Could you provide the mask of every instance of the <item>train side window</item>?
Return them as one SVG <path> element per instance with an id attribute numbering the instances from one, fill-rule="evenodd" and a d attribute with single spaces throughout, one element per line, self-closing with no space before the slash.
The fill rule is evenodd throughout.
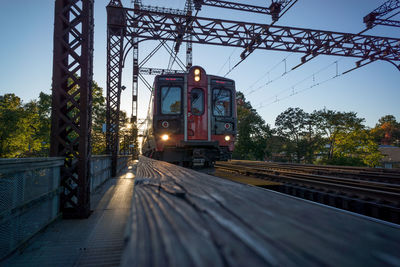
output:
<path id="1" fill-rule="evenodd" d="M 192 89 L 190 95 L 190 101 L 191 113 L 194 115 L 202 115 L 204 111 L 204 93 L 202 89 L 196 88 L 194 89 Z"/>
<path id="2" fill-rule="evenodd" d="M 213 92 L 213 114 L 216 116 L 231 116 L 231 94 L 230 90 L 222 89 L 214 89 Z"/>
<path id="3" fill-rule="evenodd" d="M 161 113 L 164 114 L 180 114 L 181 112 L 181 88 L 179 87 L 173 87 L 165 86 L 161 88 Z"/>

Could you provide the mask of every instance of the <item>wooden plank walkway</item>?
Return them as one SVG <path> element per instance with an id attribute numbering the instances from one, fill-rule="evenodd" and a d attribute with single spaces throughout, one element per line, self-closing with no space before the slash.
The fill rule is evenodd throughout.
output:
<path id="1" fill-rule="evenodd" d="M 166 163 L 141 157 L 138 166 L 135 182 L 131 216 L 128 225 L 128 234 L 121 266 L 400 266 L 400 226 L 372 219 L 260 188 L 233 182 Z"/>

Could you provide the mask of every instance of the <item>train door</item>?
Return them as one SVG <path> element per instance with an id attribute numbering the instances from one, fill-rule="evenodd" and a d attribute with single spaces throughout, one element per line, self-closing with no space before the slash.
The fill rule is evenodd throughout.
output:
<path id="1" fill-rule="evenodd" d="M 193 67 L 189 72 L 188 76 L 187 99 L 187 140 L 208 140 L 208 111 L 206 103 L 208 98 L 207 89 L 207 81 L 205 72 L 202 68 L 198 67 Z"/>

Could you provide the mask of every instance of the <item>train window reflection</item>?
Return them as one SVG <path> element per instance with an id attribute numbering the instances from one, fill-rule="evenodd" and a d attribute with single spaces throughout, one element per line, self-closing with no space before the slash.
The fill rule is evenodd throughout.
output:
<path id="1" fill-rule="evenodd" d="M 223 89 L 214 89 L 213 92 L 213 114 L 216 116 L 231 116 L 231 94 L 229 90 Z"/>
<path id="2" fill-rule="evenodd" d="M 199 115 L 203 114 L 204 110 L 204 93 L 202 89 L 194 88 L 196 89 L 192 89 L 190 95 L 190 101 L 191 113 L 194 115 Z"/>
<path id="3" fill-rule="evenodd" d="M 161 110 L 162 114 L 180 114 L 181 112 L 181 88 L 179 87 L 171 87 L 165 86 L 161 88 Z"/>

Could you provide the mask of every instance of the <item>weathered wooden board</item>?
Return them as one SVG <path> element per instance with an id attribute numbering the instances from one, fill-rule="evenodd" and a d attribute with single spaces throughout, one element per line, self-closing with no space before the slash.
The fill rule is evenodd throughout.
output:
<path id="1" fill-rule="evenodd" d="M 141 157 L 139 163 L 135 181 L 132 210 L 122 262 L 122 266 L 350 266 L 400 266 L 400 226 L 382 222 L 271 191 L 225 180 L 166 163 Z"/>

